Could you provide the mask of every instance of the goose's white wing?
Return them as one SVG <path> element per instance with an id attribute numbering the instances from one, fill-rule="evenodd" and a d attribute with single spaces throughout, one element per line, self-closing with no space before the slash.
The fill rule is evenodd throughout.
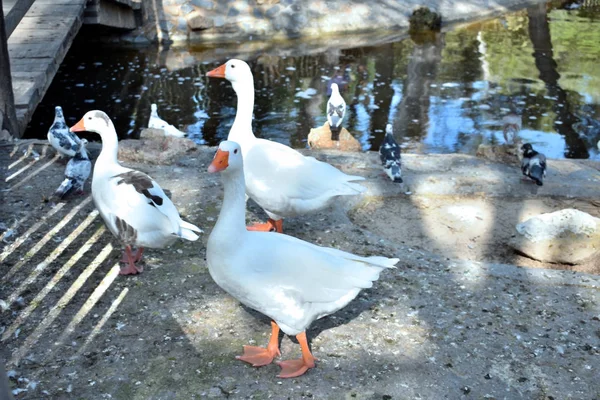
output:
<path id="1" fill-rule="evenodd" d="M 177 209 L 158 184 L 146 174 L 139 171 L 131 170 L 113 176 L 108 180 L 111 187 L 111 204 L 115 214 L 121 216 L 128 212 L 139 224 L 136 229 L 143 230 L 143 226 L 156 223 L 148 220 L 155 218 L 156 211 L 167 217 L 172 227 L 174 233 L 179 233 L 180 217 Z"/>
<path id="2" fill-rule="evenodd" d="M 286 293 L 302 302 L 323 303 L 335 302 L 352 290 L 372 287 L 372 281 L 377 280 L 381 271 L 386 268 L 393 268 L 399 259 L 382 257 L 363 257 L 331 248 L 320 247 L 287 235 L 262 232 L 250 232 L 244 248 L 249 251 L 244 252 L 246 279 L 259 281 L 262 287 L 280 288 Z"/>
<path id="3" fill-rule="evenodd" d="M 298 212 L 303 212 L 304 208 L 309 209 L 317 208 L 322 204 L 326 204 L 333 196 L 358 194 L 366 190 L 362 186 L 350 181 L 363 180 L 364 178 L 345 174 L 329 164 L 317 160 L 312 157 L 306 157 L 297 151 L 276 142 L 258 139 L 256 144 L 250 148 L 244 156 L 244 164 L 248 194 L 264 208 L 275 213 L 284 212 L 290 208 L 296 208 Z"/>

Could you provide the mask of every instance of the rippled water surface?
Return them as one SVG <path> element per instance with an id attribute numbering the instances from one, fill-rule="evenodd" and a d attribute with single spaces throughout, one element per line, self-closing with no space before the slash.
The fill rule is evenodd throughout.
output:
<path id="1" fill-rule="evenodd" d="M 235 114 L 236 96 L 227 80 L 205 78 L 206 72 L 233 57 L 248 60 L 254 73 L 256 98 L 254 127 L 256 135 L 304 148 L 309 130 L 325 123 L 325 108 L 331 82 L 337 82 L 348 105 L 344 126 L 362 143 L 365 150 L 378 148 L 386 123 L 393 122 L 396 137 L 408 151 L 432 153 L 474 153 L 480 143 L 503 143 L 503 127 L 507 122 L 521 121 L 521 137 L 552 158 L 599 158 L 596 144 L 600 138 L 600 7 L 585 7 L 572 3 L 557 9 L 543 4 L 496 19 L 469 25 L 426 38 L 393 37 L 372 39 L 348 38 L 322 42 L 270 43 L 247 42 L 228 46 L 178 49 L 132 48 L 93 44 L 84 29 L 75 41 L 48 92 L 38 108 L 26 133 L 26 137 L 44 137 L 51 122 L 55 105 L 62 105 L 70 125 L 74 123 L 89 109 L 102 109 L 112 117 L 120 137 L 137 137 L 149 118 L 151 103 L 157 103 L 162 118 L 188 132 L 196 141 L 213 145 L 226 138 Z"/>

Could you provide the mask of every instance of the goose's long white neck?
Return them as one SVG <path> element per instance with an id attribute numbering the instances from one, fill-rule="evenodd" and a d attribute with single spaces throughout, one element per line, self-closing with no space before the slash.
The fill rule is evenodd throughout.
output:
<path id="1" fill-rule="evenodd" d="M 235 120 L 228 136 L 228 140 L 237 142 L 241 146 L 244 153 L 256 138 L 252 131 L 252 119 L 254 103 L 254 86 L 252 78 L 251 76 L 250 78 L 239 82 L 232 82 L 233 88 L 237 96 L 237 108 Z"/>
<path id="2" fill-rule="evenodd" d="M 245 183 L 243 170 L 225 171 L 221 174 L 224 187 L 224 195 L 222 207 L 216 225 L 211 234 L 230 243 L 239 243 L 238 239 L 246 233 L 245 218 Z"/>
<path id="3" fill-rule="evenodd" d="M 111 121 L 101 135 L 102 141 L 102 149 L 97 161 L 96 164 L 101 166 L 103 165 L 107 166 L 115 164 L 119 165 L 118 164 L 117 153 L 118 155 L 118 138 L 114 126 Z"/>

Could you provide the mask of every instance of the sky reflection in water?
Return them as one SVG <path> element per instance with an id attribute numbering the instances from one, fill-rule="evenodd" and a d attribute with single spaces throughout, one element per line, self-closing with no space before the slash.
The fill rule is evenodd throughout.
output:
<path id="1" fill-rule="evenodd" d="M 62 105 L 69 124 L 73 124 L 89 109 L 102 109 L 112 117 L 121 138 L 136 137 L 148 121 L 151 103 L 157 103 L 161 117 L 186 131 L 198 142 L 213 145 L 226 138 L 235 114 L 236 104 L 235 95 L 228 81 L 204 77 L 206 72 L 233 57 L 247 59 L 254 73 L 256 98 L 254 128 L 257 135 L 297 147 L 305 147 L 309 129 L 325 124 L 325 108 L 331 82 L 337 82 L 348 105 L 344 126 L 361 142 L 364 150 L 378 149 L 386 123 L 392 122 L 397 139 L 407 151 L 429 153 L 475 153 L 480 143 L 503 143 L 503 119 L 508 114 L 520 115 L 522 122 L 521 137 L 552 158 L 600 158 L 596 144 L 600 137 L 600 69 L 596 66 L 600 55 L 600 8 L 548 9 L 542 4 L 496 19 L 474 24 L 437 35 L 430 40 L 406 39 L 345 49 L 325 47 L 332 44 L 265 45 L 244 43 L 237 47 L 212 47 L 162 50 L 154 48 L 130 49 L 89 44 L 84 31 L 74 43 L 49 90 L 36 112 L 27 132 L 26 137 L 44 137 L 51 122 L 55 105 Z M 351 46 L 354 40 L 336 42 L 342 47 Z"/>

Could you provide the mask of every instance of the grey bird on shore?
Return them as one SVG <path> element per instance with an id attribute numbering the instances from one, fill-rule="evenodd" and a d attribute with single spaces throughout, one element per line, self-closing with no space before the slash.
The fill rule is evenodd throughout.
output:
<path id="1" fill-rule="evenodd" d="M 49 142 L 52 146 L 61 156 L 72 157 L 76 155 L 79 152 L 81 144 L 81 139 L 74 133 L 70 132 L 65 120 L 61 106 L 55 106 L 55 118 L 51 126 L 48 131 L 47 136 Z"/>
<path id="2" fill-rule="evenodd" d="M 54 198 L 61 199 L 72 191 L 83 193 L 84 185 L 90 174 L 92 168 L 92 164 L 86 149 L 87 140 L 82 138 L 78 153 L 68 161 L 65 171 L 65 178 L 54 194 Z"/>
<path id="3" fill-rule="evenodd" d="M 401 151 L 400 147 L 394 139 L 393 134 L 392 124 L 386 124 L 386 133 L 383 141 L 379 149 L 380 158 L 385 172 L 393 182 L 402 183 L 403 181 L 401 177 L 402 173 L 401 168 Z"/>
<path id="4" fill-rule="evenodd" d="M 534 180 L 537 185 L 542 186 L 543 184 L 543 179 L 546 174 L 546 159 L 545 155 L 534 150 L 530 143 L 525 143 L 521 148 L 523 155 L 521 166 L 522 174 Z"/>
<path id="5" fill-rule="evenodd" d="M 345 101 L 341 95 L 339 91 L 338 85 L 335 83 L 331 83 L 331 95 L 328 101 L 327 106 L 327 119 L 329 123 L 331 132 L 331 141 L 339 140 L 339 135 L 342 128 L 342 123 L 346 110 L 346 105 Z"/>

